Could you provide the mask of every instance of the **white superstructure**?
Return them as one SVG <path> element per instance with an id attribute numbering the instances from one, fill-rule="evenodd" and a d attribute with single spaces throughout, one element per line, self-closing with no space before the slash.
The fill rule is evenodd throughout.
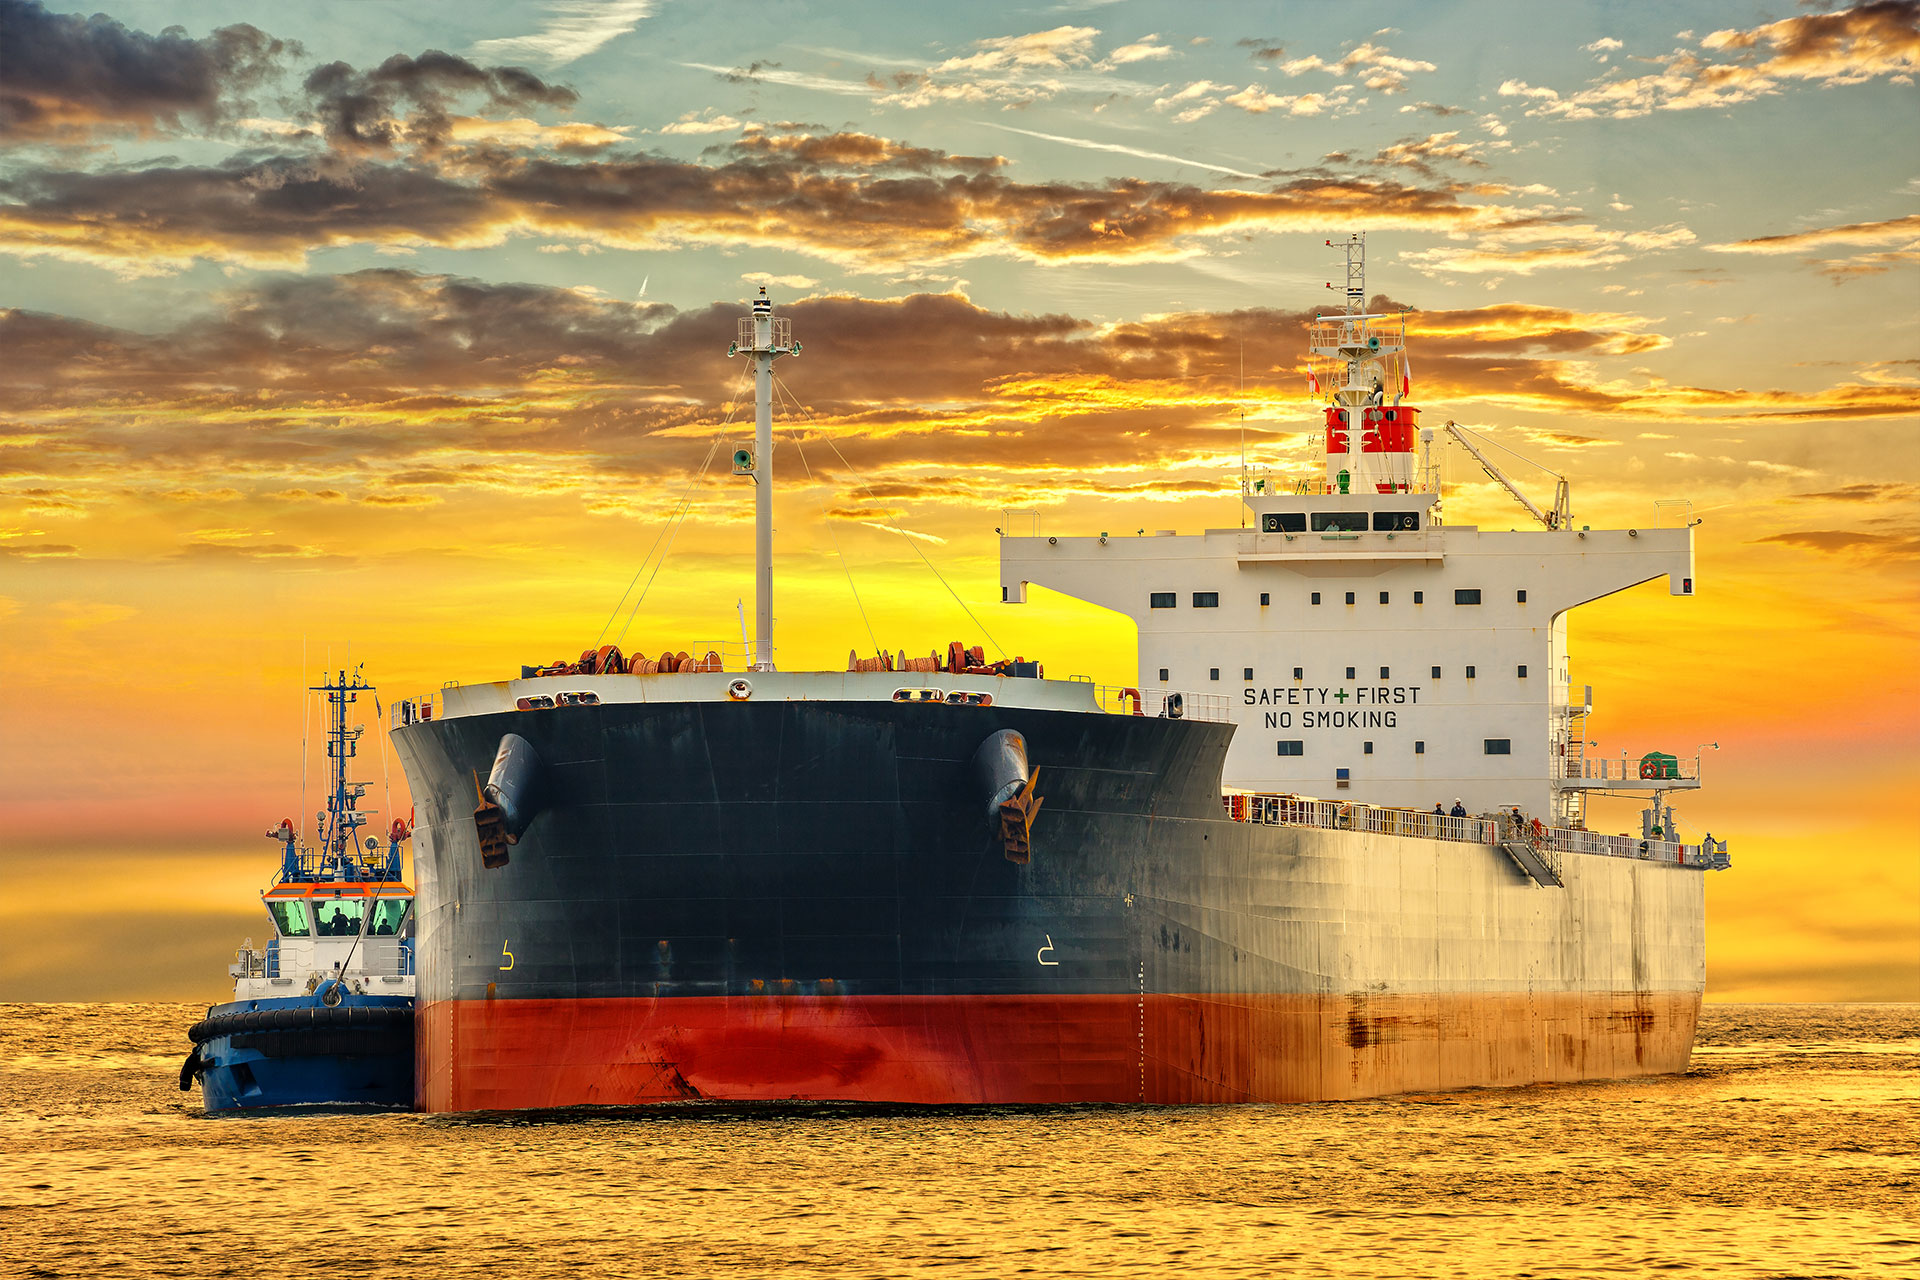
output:
<path id="1" fill-rule="evenodd" d="M 1313 386 L 1327 396 L 1325 474 L 1273 493 L 1267 480 L 1242 480 L 1251 526 L 1182 536 L 1168 532 L 1088 537 L 1003 537 L 1001 544 L 1002 597 L 1023 604 L 1031 583 L 1128 615 L 1139 628 L 1140 691 L 1199 690 L 1223 696 L 1239 729 L 1227 760 L 1225 785 L 1240 790 L 1304 794 L 1428 810 L 1460 800 L 1471 814 L 1515 807 L 1563 826 L 1582 826 L 1589 791 L 1653 792 L 1698 785 L 1695 762 L 1591 759 L 1585 749 L 1591 691 L 1569 685 L 1566 615 L 1580 605 L 1664 576 L 1671 596 L 1695 594 L 1692 527 L 1597 530 L 1572 527 L 1563 494 L 1538 529 L 1498 531 L 1444 523 L 1431 449 L 1433 432 L 1419 430 L 1404 342 L 1404 317 L 1363 314 L 1364 264 L 1358 238 L 1348 242 L 1349 309 L 1312 323 Z"/>

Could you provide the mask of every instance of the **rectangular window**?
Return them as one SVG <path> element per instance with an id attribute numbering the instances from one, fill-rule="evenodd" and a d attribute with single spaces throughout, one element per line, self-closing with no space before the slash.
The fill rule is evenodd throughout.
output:
<path id="1" fill-rule="evenodd" d="M 411 899 L 397 898 L 381 898 L 376 901 L 367 931 L 369 936 L 393 936 L 398 934 L 411 903 Z"/>
<path id="2" fill-rule="evenodd" d="M 1425 744 L 1424 740 L 1416 740 L 1414 747 L 1415 755 L 1423 755 L 1425 752 Z"/>
<path id="3" fill-rule="evenodd" d="M 1355 668 L 1351 666 L 1345 668 L 1345 677 L 1347 680 L 1351 680 L 1355 679 Z"/>
<path id="4" fill-rule="evenodd" d="M 1525 589 L 1521 589 L 1517 591 L 1517 603 L 1526 603 L 1527 599 L 1527 593 Z"/>
<path id="5" fill-rule="evenodd" d="M 1264 607 L 1270 605 L 1270 593 L 1262 592 L 1260 595 L 1260 605 Z"/>
<path id="6" fill-rule="evenodd" d="M 1290 533 L 1305 532 L 1307 523 L 1305 513 L 1265 513 L 1262 517 L 1262 531 L 1269 533 L 1279 532 Z"/>
<path id="7" fill-rule="evenodd" d="M 1484 744 L 1484 755 L 1511 755 L 1511 739 L 1485 739 Z"/>
<path id="8" fill-rule="evenodd" d="M 1298 682 L 1304 678 L 1303 672 L 1303 668 L 1297 666 L 1293 668 L 1293 679 Z"/>
<path id="9" fill-rule="evenodd" d="M 1471 680 L 1476 678 L 1476 668 L 1472 665 L 1467 665 L 1464 673 L 1466 678 Z"/>
<path id="10" fill-rule="evenodd" d="M 1220 669 L 1216 668 L 1211 668 L 1209 678 L 1212 681 L 1218 681 L 1220 678 Z"/>
<path id="11" fill-rule="evenodd" d="M 269 910 L 280 936 L 305 938 L 310 935 L 305 903 L 297 901 L 274 901 L 268 903 Z"/>
<path id="12" fill-rule="evenodd" d="M 1345 602 L 1347 605 L 1351 605 L 1355 603 L 1355 593 L 1351 591 L 1345 592 Z"/>
<path id="13" fill-rule="evenodd" d="M 1243 668 L 1243 679 L 1251 682 L 1254 678 L 1254 672 L 1253 668 Z"/>
<path id="14" fill-rule="evenodd" d="M 1382 666 L 1379 670 L 1380 675 L 1379 678 L 1384 681 L 1390 678 L 1390 667 Z"/>
<path id="15" fill-rule="evenodd" d="M 1311 529 L 1316 532 L 1365 532 L 1368 524 L 1367 512 L 1324 512 L 1311 514 Z"/>
<path id="16" fill-rule="evenodd" d="M 1150 607 L 1154 609 L 1170 609 L 1177 607 L 1177 593 L 1171 592 L 1152 592 L 1150 596 Z"/>
<path id="17" fill-rule="evenodd" d="M 1316 607 L 1321 604 L 1321 593 L 1317 592 L 1312 592 L 1310 598 L 1310 603 Z"/>
<path id="18" fill-rule="evenodd" d="M 1288 757 L 1286 756 L 1296 757 L 1304 755 L 1303 740 L 1280 740 L 1277 744 L 1279 756 Z"/>
<path id="19" fill-rule="evenodd" d="M 1390 593 L 1382 590 L 1379 594 L 1379 603 L 1384 605 L 1389 603 Z"/>
<path id="20" fill-rule="evenodd" d="M 1163 668 L 1159 670 L 1159 681 L 1165 684 L 1169 679 L 1169 669 Z"/>
<path id="21" fill-rule="evenodd" d="M 1481 601 L 1481 589 L 1455 589 L 1455 605 L 1479 605 Z"/>
<path id="22" fill-rule="evenodd" d="M 1219 596 L 1217 592 L 1194 592 L 1192 598 L 1192 603 L 1194 608 L 1211 608 L 1218 607 L 1219 601 Z"/>
<path id="23" fill-rule="evenodd" d="M 1442 669 L 1438 666 L 1431 667 L 1431 678 L 1437 680 L 1442 678 Z"/>
<path id="24" fill-rule="evenodd" d="M 1517 669 L 1518 678 L 1522 679 L 1527 678 L 1528 672 L 1528 667 L 1524 664 L 1520 664 Z"/>
<path id="25" fill-rule="evenodd" d="M 1375 531 L 1414 531 L 1419 527 L 1419 513 L 1411 511 L 1375 511 L 1372 516 L 1372 526 Z"/>
<path id="26" fill-rule="evenodd" d="M 315 912 L 316 932 L 319 937 L 354 937 L 359 935 L 366 904 L 363 899 L 327 899 L 317 904 Z"/>
<path id="27" fill-rule="evenodd" d="M 1424 603 L 1424 595 L 1423 591 L 1414 591 L 1413 602 L 1417 605 Z"/>
<path id="28" fill-rule="evenodd" d="M 1369 740 L 1363 743 L 1363 754 L 1370 755 L 1374 753 L 1374 745 L 1373 741 Z"/>

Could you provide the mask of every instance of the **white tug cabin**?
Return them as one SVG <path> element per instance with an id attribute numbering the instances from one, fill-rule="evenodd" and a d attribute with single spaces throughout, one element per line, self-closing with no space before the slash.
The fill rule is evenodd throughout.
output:
<path id="1" fill-rule="evenodd" d="M 1076 537 L 1004 536 L 1001 542 L 1002 599 L 1024 604 L 1030 583 L 1124 614 L 1139 627 L 1139 688 L 1150 710 L 1172 689 L 1219 696 L 1237 728 L 1223 779 L 1230 790 L 1315 796 L 1427 811 L 1461 802 L 1468 814 L 1517 807 L 1558 827 L 1584 827 L 1588 792 L 1657 793 L 1661 791 L 1698 786 L 1698 763 L 1655 752 L 1602 761 L 1586 755 L 1592 689 L 1569 684 L 1567 614 L 1580 605 L 1664 576 L 1673 597 L 1695 594 L 1692 527 L 1592 530 L 1571 525 L 1564 483 L 1550 513 L 1530 503 L 1451 423 L 1447 429 L 1526 506 L 1542 527 L 1499 532 L 1445 522 L 1431 439 L 1412 404 L 1404 317 L 1364 313 L 1364 241 L 1347 241 L 1349 308 L 1310 325 L 1311 389 L 1325 392 L 1325 475 L 1275 486 L 1268 477 L 1242 476 L 1249 526 L 1183 536 L 1167 531 Z"/>

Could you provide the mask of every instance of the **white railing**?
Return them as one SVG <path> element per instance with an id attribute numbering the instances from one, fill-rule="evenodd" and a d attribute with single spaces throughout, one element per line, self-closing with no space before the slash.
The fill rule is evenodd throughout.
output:
<path id="1" fill-rule="evenodd" d="M 1506 840 L 1521 841 L 1556 852 L 1628 858 L 1704 868 L 1728 866 L 1726 841 L 1695 845 L 1659 840 L 1644 840 L 1548 826 L 1536 833 L 1529 821 L 1516 825 L 1511 818 L 1479 816 L 1460 817 L 1405 809 L 1312 799 L 1282 794 L 1226 794 L 1221 799 L 1229 819 L 1269 825 L 1360 831 L 1375 834 L 1494 845 Z"/>
<path id="2" fill-rule="evenodd" d="M 1700 781 L 1700 758 L 1677 759 L 1670 763 L 1662 761 L 1648 761 L 1624 756 L 1620 758 L 1567 758 L 1560 763 L 1557 776 L 1567 780 L 1601 781 L 1628 784 L 1665 781 Z"/>
<path id="3" fill-rule="evenodd" d="M 1101 709 L 1112 713 L 1133 714 L 1155 717 L 1166 715 L 1170 701 L 1177 699 L 1178 717 L 1213 722 L 1227 722 L 1231 720 L 1231 700 L 1225 695 L 1200 694 L 1183 691 L 1107 686 L 1094 686 L 1094 696 Z"/>

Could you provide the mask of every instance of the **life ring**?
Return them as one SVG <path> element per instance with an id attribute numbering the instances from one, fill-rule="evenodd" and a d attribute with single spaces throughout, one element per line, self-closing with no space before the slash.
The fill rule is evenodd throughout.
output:
<path id="1" fill-rule="evenodd" d="M 1131 699 L 1132 710 L 1131 714 L 1138 716 L 1143 714 L 1141 693 L 1135 688 L 1123 688 L 1119 695 L 1122 700 Z"/>
<path id="2" fill-rule="evenodd" d="M 744 679 L 736 679 L 730 683 L 727 689 L 728 699 L 734 701 L 743 701 L 750 698 L 753 691 L 750 682 Z"/>
<path id="3" fill-rule="evenodd" d="M 1639 776 L 1643 779 L 1657 779 L 1659 775 L 1659 762 L 1644 759 L 1640 765 Z"/>

